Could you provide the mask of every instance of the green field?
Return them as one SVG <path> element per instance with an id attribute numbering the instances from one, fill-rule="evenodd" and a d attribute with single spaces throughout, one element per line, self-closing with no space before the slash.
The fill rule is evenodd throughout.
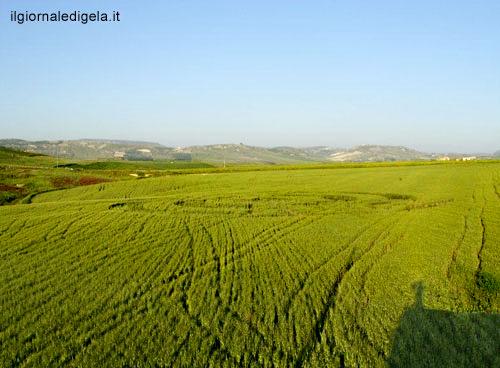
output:
<path id="1" fill-rule="evenodd" d="M 0 367 L 68 366 L 73 367 L 240 366 L 319 367 L 500 366 L 500 162 L 456 164 L 317 168 L 219 173 L 220 169 L 187 175 L 168 175 L 140 180 L 119 180 L 32 195 L 29 203 L 0 206 Z"/>
<path id="2" fill-rule="evenodd" d="M 143 161 L 127 161 L 115 160 L 95 161 L 58 159 L 47 155 L 18 151 L 0 146 L 0 205 L 22 203 L 30 203 L 32 198 L 40 193 L 74 187 L 101 183 L 118 180 L 152 177 L 210 170 L 216 170 L 213 166 L 206 163 L 199 162 L 167 160 Z"/>

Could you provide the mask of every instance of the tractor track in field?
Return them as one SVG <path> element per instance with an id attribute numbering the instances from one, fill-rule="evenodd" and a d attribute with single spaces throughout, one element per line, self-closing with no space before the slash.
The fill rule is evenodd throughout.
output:
<path id="1" fill-rule="evenodd" d="M 141 291 L 140 289 L 145 287 L 143 283 L 142 286 L 138 286 L 139 293 L 135 292 L 133 298 L 136 299 L 144 295 L 146 295 L 153 285 L 153 281 L 158 277 L 154 276 L 162 272 L 163 268 L 162 267 L 164 257 L 160 257 L 155 267 L 149 267 L 149 270 L 152 270 L 147 277 L 147 271 L 142 275 L 145 276 L 149 283 L 147 288 Z M 111 325 L 106 325 L 106 327 L 103 331 L 91 333 L 85 340 L 87 346 L 94 341 L 102 337 L 115 328 L 119 327 L 120 323 L 116 322 Z M 99 315 L 105 309 L 113 298 L 121 289 L 117 288 L 115 292 L 110 294 L 105 301 L 101 303 L 86 314 Z M 130 297 L 125 300 L 118 303 L 114 303 L 114 310 L 119 305 L 126 304 Z M 83 322 L 87 317 L 83 316 L 76 320 L 76 322 Z M 47 298 L 42 302 L 45 304 L 52 302 L 52 296 L 48 300 Z M 87 279 L 92 276 L 92 272 L 85 275 Z M 120 263 L 115 265 L 115 269 L 120 269 Z M 125 279 L 121 285 L 125 285 L 128 279 Z M 56 293 L 52 295 L 55 296 L 60 295 L 60 293 Z M 145 262 L 149 264 L 149 257 Z M 78 354 L 80 350 L 79 349 L 75 352 Z M 144 252 L 135 253 L 139 255 Z M 116 257 L 120 260 L 119 254 Z M 89 332 L 85 332 L 86 335 L 89 335 Z M 27 310 L 24 314 L 29 313 Z M 125 259 L 122 263 L 126 263 Z M 40 308 L 36 307 L 36 311 Z M 41 315 L 38 315 L 38 320 Z M 124 250 L 126 253 L 128 250 Z M 95 271 L 99 268 L 98 266 Z"/>
<path id="2" fill-rule="evenodd" d="M 362 271 L 361 276 L 360 286 L 355 288 L 360 290 L 360 295 L 365 294 L 365 287 L 368 275 L 376 264 L 392 249 L 392 247 L 402 241 L 405 236 L 404 232 L 400 233 L 397 238 L 387 243 L 380 249 L 382 253 L 375 256 L 368 254 L 374 250 L 377 244 L 383 244 L 390 237 L 391 233 L 401 221 L 401 218 L 397 218 L 389 227 L 378 234 L 376 238 L 371 241 L 368 249 L 356 261 L 366 258 L 370 260 L 375 259 Z M 356 315 L 351 311 L 344 310 L 344 314 L 347 313 L 351 317 L 349 320 L 349 327 L 356 329 L 359 335 L 364 342 L 373 349 L 380 358 L 385 360 L 387 357 L 386 352 L 378 348 L 373 340 L 369 336 L 367 330 L 358 322 L 358 318 L 356 318 L 363 310 L 362 304 L 358 304 L 356 310 Z M 345 319 L 340 312 L 341 318 L 345 327 Z M 366 299 L 366 303 L 368 303 L 370 299 Z"/>
<path id="3" fill-rule="evenodd" d="M 14 217 L 9 223 L 9 224 L 0 231 L 0 237 L 2 237 L 9 233 L 10 233 L 10 229 L 12 228 L 13 224 L 17 222 L 18 220 Z"/>
<path id="4" fill-rule="evenodd" d="M 89 345 L 94 340 L 95 340 L 118 327 L 121 323 L 117 322 L 116 323 L 105 325 L 105 329 L 100 332 L 91 332 L 90 337 L 86 337 L 84 346 L 80 346 L 77 350 L 73 351 L 71 356 L 71 360 L 85 347 Z M 39 306 L 32 307 L 31 309 L 26 311 L 21 317 L 19 321 L 23 319 L 29 313 L 34 310 L 40 312 L 29 323 L 36 323 L 43 315 L 42 311 L 40 311 L 40 306 L 48 304 L 58 302 L 54 300 L 57 296 L 61 296 L 62 300 L 66 299 L 67 295 L 60 295 L 63 293 L 57 292 L 44 299 Z M 106 308 L 107 304 L 101 302 L 98 306 L 86 314 L 98 315 Z M 32 352 L 28 351 L 22 356 L 18 357 L 21 363 L 27 359 Z M 73 322 L 78 323 L 87 320 L 88 315 L 77 317 Z M 43 351 L 49 347 L 46 345 L 42 345 L 37 351 Z M 112 295 L 108 297 L 109 300 L 117 293 L 121 290 L 117 289 Z M 45 331 L 46 333 L 51 331 L 55 332 L 55 326 L 53 328 Z M 88 331 L 83 334 L 88 335 Z"/>
<path id="5" fill-rule="evenodd" d="M 474 275 L 473 273 L 475 290 L 471 290 L 469 293 L 470 300 L 478 307 L 481 307 L 481 299 L 478 293 L 480 285 L 480 280 L 481 274 L 483 270 L 483 256 L 482 254 L 485 246 L 486 240 L 486 226 L 485 222 L 484 217 L 485 208 L 487 201 L 483 188 L 482 194 L 483 200 L 481 204 L 481 211 L 478 217 L 479 223 L 481 230 L 481 242 L 478 250 L 476 255 L 477 261 L 477 266 Z M 473 199 L 475 204 L 479 205 L 474 192 L 473 193 Z"/>
<path id="6" fill-rule="evenodd" d="M 329 263 L 333 260 L 341 253 L 352 246 L 356 240 L 370 227 L 367 226 L 347 243 L 346 247 L 341 248 L 328 257 L 323 261 L 314 269 L 306 275 L 303 279 L 299 281 L 299 286 L 291 295 L 287 300 L 284 305 L 284 309 L 285 319 L 289 319 L 289 314 L 291 307 L 298 296 L 305 287 L 308 281 L 316 274 L 322 270 L 325 265 Z"/>
<path id="7" fill-rule="evenodd" d="M 388 242 L 380 249 L 381 253 L 375 257 L 371 256 L 369 253 L 375 251 L 375 247 L 379 244 L 383 244 L 390 237 L 391 233 L 396 227 L 400 223 L 402 222 L 402 218 L 398 217 L 388 225 L 388 227 L 384 229 L 372 240 L 367 248 L 363 253 L 363 254 L 356 259 L 356 262 L 365 258 L 373 261 L 365 268 L 361 274 L 361 290 L 365 291 L 365 287 L 367 276 L 371 271 L 377 262 L 387 254 L 391 250 L 393 246 L 399 243 L 405 236 L 404 232 L 400 233 L 398 237 L 393 241 Z"/>
<path id="8" fill-rule="evenodd" d="M 187 330 L 187 332 L 178 345 L 169 357 L 168 366 L 172 367 L 174 363 L 178 358 L 182 349 L 186 346 L 188 346 L 188 344 L 191 332 Z"/>
<path id="9" fill-rule="evenodd" d="M 203 233 L 207 236 L 210 246 L 215 267 L 215 278 L 214 282 L 215 292 L 215 297 L 222 306 L 222 301 L 220 296 L 221 290 L 221 258 L 217 251 L 212 235 L 204 225 L 205 224 L 201 223 L 200 227 Z"/>
<path id="10" fill-rule="evenodd" d="M 321 343 L 324 327 L 330 311 L 336 309 L 336 301 L 341 284 L 345 281 L 355 264 L 365 256 L 372 249 L 383 234 L 389 234 L 399 220 L 396 220 L 389 228 L 385 228 L 374 237 L 370 242 L 369 248 L 359 256 L 354 256 L 354 244 L 359 237 L 374 225 L 373 223 L 369 225 L 359 233 L 347 247 L 329 259 L 323 264 L 326 264 L 340 254 L 346 252 L 350 251 L 347 262 L 340 271 L 331 288 L 327 297 L 327 301 L 324 306 L 318 318 L 312 331 L 310 340 L 301 350 L 299 357 L 296 363 L 297 368 L 307 362 L 316 345 Z M 358 331 L 362 334 L 366 335 L 366 340 L 379 355 L 382 353 L 375 347 L 373 343 L 368 337 L 366 331 Z M 377 224 L 385 219 L 374 222 Z M 332 335 L 333 342 L 335 346 L 335 339 Z"/>
<path id="11" fill-rule="evenodd" d="M 369 245 L 362 255 L 356 258 L 355 262 L 359 262 L 361 260 L 366 258 L 371 259 L 370 254 L 374 249 L 377 244 L 380 244 L 389 238 L 391 232 L 396 226 L 400 219 L 396 219 L 388 228 L 384 229 L 380 232 L 371 240 Z M 384 352 L 377 348 L 375 344 L 369 336 L 367 331 L 359 324 L 355 315 L 352 311 L 348 311 L 343 309 L 344 313 L 348 313 L 352 318 L 349 319 L 350 326 L 357 330 L 362 340 L 376 352 L 380 357 L 385 358 L 385 352 Z M 361 298 L 361 294 L 365 294 L 364 290 L 365 290 L 366 279 L 368 274 L 377 262 L 387 253 L 388 247 L 382 249 L 383 253 L 367 266 L 360 275 L 360 283 L 358 288 Z M 345 326 L 345 317 L 337 310 L 341 314 L 341 319 Z M 349 276 L 347 274 L 343 281 L 346 281 Z"/>
<path id="12" fill-rule="evenodd" d="M 374 341 L 370 338 L 367 331 L 358 321 L 353 313 L 347 313 L 351 317 L 349 320 L 349 326 L 347 326 L 344 318 L 341 318 L 342 322 L 344 326 L 344 330 L 355 329 L 359 334 L 359 336 L 363 342 L 367 344 L 381 359 L 386 360 L 387 358 L 387 353 L 376 346 Z"/>
<path id="13" fill-rule="evenodd" d="M 204 269 L 211 266 L 218 261 L 215 256 L 211 259 L 202 263 L 198 265 L 198 269 Z M 233 260 L 225 265 L 231 265 L 229 264 L 235 263 L 235 261 L 243 257 L 241 256 L 235 257 L 233 254 L 231 258 Z M 183 270 L 177 274 L 176 278 L 178 278 L 184 275 L 185 274 L 190 272 L 189 270 L 187 271 Z M 251 243 L 256 240 L 254 239 L 253 238 L 250 242 L 242 247 L 241 247 L 237 249 L 246 248 L 244 249 L 251 247 Z M 266 234 L 272 230 L 279 225 L 276 225 L 275 227 L 264 230 Z"/>
<path id="14" fill-rule="evenodd" d="M 150 258 L 143 259 L 142 264 L 150 267 L 137 267 L 141 270 L 145 270 L 139 278 L 144 281 L 137 285 L 135 289 L 128 290 L 128 295 L 125 299 L 111 303 L 111 302 L 121 289 L 117 288 L 111 293 L 95 308 L 87 314 L 96 315 L 100 315 L 108 308 L 110 303 L 113 310 L 117 310 L 120 305 L 125 305 L 130 303 L 140 305 L 141 301 L 151 295 L 151 291 L 155 289 L 155 281 L 159 279 L 161 275 L 165 271 L 163 267 L 166 255 L 159 254 L 154 264 L 150 265 Z M 107 325 L 101 331 L 90 330 L 82 332 L 85 337 L 85 347 L 98 341 L 112 331 L 120 327 L 126 320 L 123 319 Z M 136 310 L 134 305 L 130 305 L 125 311 L 125 313 L 135 318 L 139 317 L 133 314 Z M 137 273 L 122 281 L 122 285 L 126 285 L 131 279 L 137 275 Z M 74 356 L 76 358 L 79 354 L 83 352 L 83 345 L 77 350 Z M 87 317 L 83 316 L 78 320 L 75 321 L 78 323 L 84 321 Z M 159 292 L 154 299 L 155 304 L 161 296 Z"/>
<path id="15" fill-rule="evenodd" d="M 83 218 L 79 217 L 69 223 L 64 230 L 60 233 L 59 238 L 60 239 L 65 239 L 70 229 L 73 225 L 79 221 L 83 220 L 81 219 Z M 89 217 L 88 215 L 87 218 Z"/>
<path id="16" fill-rule="evenodd" d="M 51 260 L 43 264 L 44 268 L 49 268 L 53 264 L 58 263 L 61 258 L 63 258 L 67 254 L 72 254 L 71 245 L 67 246 L 64 242 L 65 238 L 55 236 L 50 239 L 50 243 L 48 240 L 45 242 L 35 241 L 34 245 L 44 245 L 41 247 L 37 247 L 38 253 L 45 252 L 46 248 L 51 250 L 47 253 L 44 254 Z M 64 248 L 52 247 L 52 244 L 59 241 L 63 241 Z M 95 215 L 87 214 L 87 216 L 82 217 L 77 220 L 84 223 L 85 220 L 89 218 L 95 217 Z M 98 232 L 106 227 L 106 223 L 101 223 L 102 226 L 95 232 Z M 87 237 L 82 236 L 79 240 L 89 239 Z M 99 220 L 106 217 L 103 215 L 97 219 Z M 71 225 L 72 226 L 77 222 L 72 222 Z"/>
<path id="17" fill-rule="evenodd" d="M 481 212 L 479 215 L 479 221 L 481 228 L 481 243 L 477 253 L 477 263 L 478 265 L 475 274 L 476 282 L 477 282 L 479 275 L 482 270 L 482 265 L 483 259 L 482 254 L 486 241 L 486 227 L 484 219 L 484 216 L 485 206 L 487 202 L 486 198 L 484 194 L 484 189 L 483 191 L 483 202 L 481 206 Z"/>
<path id="18" fill-rule="evenodd" d="M 65 239 L 68 232 L 71 227 L 76 223 L 80 221 L 95 217 L 95 215 L 90 213 L 86 213 L 88 214 L 81 216 L 77 216 L 73 219 L 68 222 L 60 223 L 50 231 L 44 235 L 44 242 L 52 241 L 56 240 Z M 63 229 L 61 232 L 58 225 L 62 225 Z"/>
<path id="19" fill-rule="evenodd" d="M 71 249 L 68 247 L 64 249 L 59 248 L 50 253 L 48 253 L 50 261 L 43 264 L 43 269 L 50 269 L 52 264 L 57 263 L 62 256 L 63 258 L 67 254 L 72 254 Z M 41 244 L 43 244 L 38 241 L 32 240 L 28 244 L 16 249 L 2 257 L 2 258 L 11 256 L 15 253 L 23 252 L 32 247 Z M 44 282 L 52 278 L 51 273 L 45 276 L 47 277 L 38 277 L 36 284 L 37 287 L 42 287 Z M 44 244 L 43 248 L 38 247 L 37 249 L 38 253 L 43 253 L 47 255 L 44 250 L 52 243 L 47 243 L 49 244 Z M 78 268 L 78 265 L 73 265 L 69 270 L 71 271 Z M 82 221 L 82 218 L 78 219 Z M 90 215 L 86 217 L 91 217 Z M 54 256 L 51 254 L 54 253 Z"/>
<path id="20" fill-rule="evenodd" d="M 224 230 L 225 234 L 229 236 L 229 242 L 231 246 L 231 252 L 230 250 L 231 259 L 231 263 L 233 266 L 231 273 L 231 279 L 229 287 L 229 292 L 228 303 L 232 303 L 233 299 L 234 274 L 235 270 L 234 269 L 235 260 L 234 259 L 235 248 L 236 240 L 234 236 L 232 227 L 229 222 L 225 221 L 222 223 Z M 226 256 L 224 260 L 225 264 L 225 270 L 227 266 L 227 253 Z"/>
<path id="21" fill-rule="evenodd" d="M 101 263 L 91 271 L 87 271 L 83 274 L 85 275 L 83 279 L 79 278 L 79 283 L 85 284 L 85 280 L 91 280 L 94 273 L 101 269 L 101 268 L 107 261 L 109 264 L 109 259 L 106 257 L 99 256 Z M 62 293 L 54 293 L 43 300 L 37 305 L 34 306 L 28 310 L 21 316 L 19 320 L 23 319 L 26 314 L 33 310 L 39 310 L 41 306 L 50 303 L 54 301 L 51 300 Z M 121 262 L 115 263 L 114 269 L 119 269 L 124 268 L 123 265 L 127 262 L 123 259 Z M 125 258 L 122 258 L 120 253 L 116 253 L 118 254 L 114 254 L 114 258 L 119 260 Z M 74 268 L 77 269 L 79 268 L 79 264 L 76 264 Z M 136 252 L 135 254 L 138 256 L 143 252 Z M 160 261 L 156 268 L 160 267 L 162 262 Z M 124 252 L 128 253 L 128 250 L 124 250 Z M 118 289 L 115 291 L 117 292 L 120 290 Z"/>
<path id="22" fill-rule="evenodd" d="M 140 278 L 142 280 L 146 280 L 146 282 L 142 282 L 133 290 L 129 290 L 128 295 L 125 299 L 113 302 L 111 306 L 113 310 L 117 310 L 120 305 L 126 305 L 131 303 L 140 304 L 143 299 L 151 296 L 151 291 L 158 287 L 156 280 L 160 279 L 163 272 L 165 272 L 164 266 L 165 264 L 164 260 L 172 254 L 157 254 L 156 262 L 152 265 L 150 263 L 150 258 L 143 259 L 141 264 L 148 265 L 150 267 L 138 267 L 137 270 L 144 270 Z M 96 342 L 105 336 L 110 332 L 121 326 L 124 320 L 115 322 L 110 325 L 106 325 L 104 329 L 100 331 L 90 331 L 86 332 L 86 346 Z M 107 308 L 114 297 L 121 289 L 117 288 L 115 292 L 111 294 L 92 311 L 92 314 L 99 314 Z M 134 310 L 133 306 L 126 308 L 125 314 L 132 316 Z M 128 279 L 124 279 L 122 285 L 127 284 L 136 274 L 130 275 Z M 162 297 L 161 292 L 154 299 L 154 304 Z M 81 353 L 82 349 L 78 349 L 77 355 Z M 138 312 L 144 312 L 143 309 Z"/>
<path id="23" fill-rule="evenodd" d="M 148 222 L 148 221 L 155 215 L 150 213 L 146 216 L 141 217 L 141 221 L 137 230 L 138 231 L 134 231 L 133 237 L 127 240 L 127 242 L 131 241 L 132 242 L 141 237 Z M 147 238 L 144 238 L 140 240 L 147 240 Z"/>
<path id="24" fill-rule="evenodd" d="M 33 219 L 31 221 L 28 219 L 27 219 L 23 221 L 23 222 L 19 227 L 18 231 L 10 238 L 12 238 L 15 236 L 19 235 L 19 232 L 33 228 L 38 226 L 42 223 L 40 222 L 38 222 Z M 64 216 L 59 216 L 55 218 L 64 218 Z"/>
<path id="25" fill-rule="evenodd" d="M 500 199 L 500 189 L 497 184 L 496 182 L 497 180 L 499 185 L 500 183 L 500 176 L 496 176 L 492 174 L 491 179 L 491 183 L 493 191 L 496 195 L 497 199 Z"/>
<path id="26" fill-rule="evenodd" d="M 272 233 L 266 232 L 255 241 L 262 241 L 266 244 L 264 247 L 260 247 L 259 250 L 272 244 L 277 242 L 282 238 L 293 231 L 283 231 L 283 229 L 275 231 Z M 229 309 L 225 311 L 232 316 L 231 317 L 248 326 L 253 333 L 259 336 L 259 340 L 266 345 L 269 345 L 264 336 L 256 327 L 251 324 L 246 322 L 235 312 Z M 120 323 L 118 322 L 110 326 L 106 326 L 106 328 L 97 333 L 90 334 L 86 339 L 86 346 L 98 340 L 114 329 L 119 327 Z M 193 261 L 194 262 L 192 246 L 193 238 L 190 228 L 186 221 L 183 222 L 190 239 L 189 244 L 191 244 L 190 249 L 192 264 L 191 270 L 188 273 L 195 270 L 194 269 Z M 249 253 L 248 251 L 235 258 L 233 253 L 231 256 L 232 258 L 230 263 L 234 263 L 236 260 L 245 256 Z M 197 317 L 192 316 L 189 312 L 187 305 L 187 299 L 182 304 L 187 314 L 192 318 L 196 319 Z M 300 221 L 300 219 L 286 226 L 286 229 L 294 228 Z M 184 285 L 184 289 L 186 293 L 188 292 L 190 283 L 188 283 L 187 288 Z M 143 229 L 147 220 L 146 218 L 142 224 Z M 147 293 L 146 291 L 137 296 L 139 297 Z M 97 310 L 94 310 L 95 313 L 101 313 Z M 78 355 L 80 351 L 76 351 L 75 354 Z M 276 235 L 276 231 L 281 234 Z M 160 265 L 161 261 L 157 266 L 157 269 Z M 316 328 L 324 328 L 319 326 Z M 247 244 L 247 247 L 252 246 Z M 133 240 L 137 238 L 136 236 Z M 51 302 L 46 300 L 45 300 L 47 302 Z M 112 298 L 113 296 L 108 297 Z"/>
<path id="27" fill-rule="evenodd" d="M 174 255 L 183 255 L 183 257 L 178 256 L 176 259 L 177 268 L 169 268 L 170 272 L 167 277 L 162 280 L 163 283 L 173 288 L 177 282 L 182 280 L 186 278 L 190 275 L 195 273 L 192 269 L 194 260 L 193 261 L 192 256 L 189 252 L 185 252 L 185 249 L 177 249 Z M 186 246 L 191 241 L 188 238 Z M 180 238 L 182 239 L 185 235 L 185 232 Z M 184 245 L 182 242 L 180 244 Z"/>
<path id="28" fill-rule="evenodd" d="M 37 227 L 41 225 L 41 224 L 42 223 L 33 221 L 25 220 L 19 227 L 19 228 L 10 238 L 11 242 L 14 238 L 21 236 L 25 236 L 24 232 L 26 232 L 31 229 Z M 56 218 L 60 219 L 62 219 L 65 217 L 63 216 L 61 216 Z"/>
<path id="29" fill-rule="evenodd" d="M 461 234 L 454 247 L 452 253 L 451 259 L 449 264 L 447 268 L 446 276 L 450 281 L 452 276 L 451 272 L 453 268 L 456 263 L 458 255 L 458 253 L 464 242 L 465 238 L 466 235 L 469 230 L 468 221 L 468 216 L 464 214 L 463 219 L 464 223 L 463 225 Z M 469 214 L 471 209 L 469 207 Z"/>
<path id="30" fill-rule="evenodd" d="M 376 352 L 379 357 L 383 359 L 387 358 L 385 351 L 379 349 L 369 335 L 367 330 L 359 323 L 357 318 L 363 310 L 362 306 L 358 303 L 355 314 L 351 311 L 344 310 L 342 321 L 344 321 L 344 327 L 345 325 L 345 316 L 346 312 L 351 318 L 349 320 L 349 327 L 354 329 L 358 332 L 361 339 Z M 367 276 L 371 271 L 375 265 L 388 251 L 394 244 L 396 244 L 404 238 L 404 235 L 400 235 L 394 242 L 384 246 L 383 253 L 376 258 L 361 274 L 361 279 L 359 288 L 360 294 L 366 294 L 364 293 Z M 395 224 L 388 229 L 380 233 L 375 240 L 372 241 L 370 248 L 360 259 L 367 257 L 369 252 L 373 249 L 375 243 L 379 241 L 383 242 L 389 237 L 391 230 L 396 226 Z M 368 303 L 370 299 L 366 298 L 366 303 Z M 383 239 L 380 238 L 384 235 Z"/>
<path id="31" fill-rule="evenodd" d="M 181 301 L 180 310 L 191 322 L 196 327 L 202 330 L 206 335 L 211 337 L 218 341 L 210 352 L 214 353 L 217 351 L 230 357 L 235 363 L 239 360 L 232 354 L 230 350 L 224 347 L 224 339 L 221 333 L 218 332 L 216 328 L 206 325 L 199 316 L 197 316 L 185 309 Z M 228 306 L 224 307 L 219 299 L 219 302 L 217 308 L 222 308 L 223 312 L 235 322 L 243 325 L 247 327 L 249 331 L 251 331 L 259 340 L 259 345 L 270 346 L 268 339 L 254 326 L 250 323 L 241 318 L 239 314 L 229 308 Z M 182 343 L 176 350 L 173 355 L 179 354 L 184 345 Z M 187 335 L 184 342 L 186 343 L 189 338 Z M 172 357 L 171 361 L 172 363 L 176 360 Z"/>
<path id="32" fill-rule="evenodd" d="M 385 219 L 381 219 L 368 224 L 350 240 L 347 244 L 323 261 L 302 280 L 300 282 L 300 286 L 291 296 L 287 301 L 284 308 L 285 314 L 288 317 L 290 309 L 293 303 L 296 298 L 305 287 L 309 279 L 322 270 L 324 266 L 325 266 L 337 257 L 341 253 L 355 246 L 355 244 L 363 234 L 364 234 L 369 230 L 375 225 L 383 221 Z M 376 241 L 373 239 L 372 243 Z"/>
<path id="33" fill-rule="evenodd" d="M 240 323 L 247 326 L 254 334 L 258 335 L 259 339 L 265 346 L 272 347 L 274 346 L 274 342 L 270 341 L 266 334 L 260 331 L 256 324 L 250 321 L 243 318 L 239 313 L 235 311 L 227 304 L 224 308 L 224 312 L 229 315 Z M 229 226 L 225 233 L 229 235 L 231 239 L 229 243 L 234 244 L 236 243 L 231 227 Z M 231 304 L 233 291 L 232 288 L 233 283 L 233 279 L 231 279 L 229 300 L 229 304 Z M 222 300 L 220 300 L 221 306 L 223 305 Z M 285 251 L 285 255 L 281 255 L 288 257 Z M 234 251 L 231 255 L 234 256 Z M 275 250 L 278 251 L 279 247 Z M 234 258 L 232 262 L 234 264 Z M 232 271 L 234 273 L 234 267 Z"/>
<path id="34" fill-rule="evenodd" d="M 285 231 L 278 231 L 278 235 L 274 229 L 275 234 L 271 234 L 267 235 L 260 240 L 266 245 L 260 247 L 255 251 L 251 248 L 251 244 L 248 244 L 245 246 L 246 252 L 242 254 L 238 254 L 237 256 L 232 255 L 231 263 L 227 263 L 233 265 L 233 269 L 238 260 L 243 258 L 249 254 L 254 255 L 278 243 L 280 239 L 281 239 L 300 229 L 309 225 L 313 221 L 308 221 L 304 223 L 301 222 L 305 219 L 299 219 L 286 226 Z M 259 332 L 260 335 L 265 336 L 258 329 L 258 328 L 249 322 L 246 324 L 252 329 Z M 241 321 L 245 320 L 239 316 L 239 314 L 233 311 L 238 316 Z M 269 231 L 265 231 L 265 235 L 269 233 Z M 255 238 L 251 241 L 255 242 Z M 266 340 L 264 337 L 264 341 Z"/>
<path id="35" fill-rule="evenodd" d="M 212 355 L 216 350 L 230 357 L 234 362 L 238 361 L 237 357 L 233 355 L 231 351 L 223 346 L 223 339 L 208 326 L 204 325 L 202 321 L 198 318 L 188 313 L 187 312 L 186 316 L 191 322 L 195 326 L 203 331 L 206 335 L 211 337 L 215 339 L 219 343 L 215 345 L 211 350 Z M 179 350 L 180 351 L 182 347 L 180 347 Z M 172 361 L 175 362 L 175 360 Z"/>
<path id="36" fill-rule="evenodd" d="M 190 314 L 188 300 L 188 293 L 193 281 L 194 277 L 195 266 L 194 251 L 194 238 L 190 228 L 186 219 L 183 219 L 183 223 L 186 233 L 188 236 L 188 252 L 191 262 L 190 260 L 189 270 L 185 273 L 192 276 L 187 278 L 187 285 L 183 285 L 182 291 L 182 295 L 181 300 L 183 308 L 186 312 L 186 313 Z"/>
<path id="37" fill-rule="evenodd" d="M 217 308 L 219 308 L 234 321 L 240 324 L 245 325 L 252 334 L 260 340 L 260 344 L 270 347 L 274 344 L 259 330 L 257 326 L 241 317 L 237 312 L 232 309 L 222 301 L 221 294 L 218 290 L 215 295 L 217 302 Z M 215 271 L 218 276 L 216 278 L 216 283 L 220 289 L 220 272 L 221 270 L 216 267 L 221 267 L 220 257 L 214 257 L 213 260 L 202 265 L 204 267 L 211 265 L 219 258 L 219 263 L 215 264 Z M 194 314 L 190 312 L 184 303 L 183 299 L 181 299 L 184 312 L 193 320 L 195 321 L 196 325 L 203 325 L 203 324 L 200 318 Z M 274 242 L 278 241 L 281 237 L 266 236 L 267 239 L 274 239 Z M 213 248 L 211 252 L 216 252 L 212 237 L 210 236 Z M 234 263 L 238 257 L 234 258 L 234 252 L 232 255 L 232 262 L 227 263 L 229 264 Z M 202 224 L 201 230 L 205 233 L 208 231 Z M 221 339 L 221 337 L 214 333 L 212 334 L 219 339 Z M 288 234 L 288 232 L 282 234 L 283 237 Z M 182 276 L 180 273 L 176 278 L 176 279 Z M 289 228 L 296 223 L 294 223 L 286 228 Z M 232 229 L 228 232 L 232 235 Z M 210 330 L 208 326 L 206 330 Z M 225 232 L 227 234 L 227 228 Z"/>
<path id="38" fill-rule="evenodd" d="M 309 359 L 316 345 L 321 342 L 322 336 L 329 313 L 335 306 L 336 298 L 339 287 L 345 276 L 350 270 L 354 264 L 351 258 L 352 256 L 352 250 L 347 261 L 340 270 L 335 280 L 330 288 L 324 305 L 311 331 L 309 341 L 303 346 L 298 355 L 298 357 L 294 365 L 296 367 L 302 367 Z M 335 338 L 332 336 L 334 345 L 335 345 Z"/>
<path id="39" fill-rule="evenodd" d="M 252 239 L 247 244 L 237 249 L 239 254 L 234 257 L 234 261 L 241 259 L 250 254 L 255 255 L 269 247 L 277 244 L 280 240 L 297 231 L 308 226 L 316 220 L 316 218 L 301 217 L 283 226 L 281 224 L 268 229 L 263 232 Z"/>
<path id="40" fill-rule="evenodd" d="M 481 245 L 477 254 L 478 266 L 475 275 L 476 279 L 476 283 L 477 283 L 481 272 L 482 272 L 483 268 L 482 264 L 483 262 L 483 258 L 482 254 L 485 246 L 486 240 L 486 227 L 484 219 L 484 207 L 483 207 L 480 215 L 481 233 Z"/>
<path id="41" fill-rule="evenodd" d="M 310 225 L 315 219 L 300 218 L 293 221 L 293 222 L 282 228 L 277 225 L 271 228 L 267 229 L 257 237 L 254 238 L 244 245 L 236 249 L 239 251 L 237 255 L 231 255 L 231 260 L 226 265 L 234 265 L 239 260 L 250 254 L 256 254 L 271 246 L 275 245 L 279 240 L 306 226 Z M 198 265 L 197 269 L 205 269 L 221 262 L 216 256 L 211 259 L 202 264 Z M 190 270 L 182 270 L 181 272 L 177 273 L 175 278 L 179 278 L 185 274 L 192 272 L 194 268 Z M 253 244 L 261 243 L 265 245 L 258 246 L 255 251 Z"/>

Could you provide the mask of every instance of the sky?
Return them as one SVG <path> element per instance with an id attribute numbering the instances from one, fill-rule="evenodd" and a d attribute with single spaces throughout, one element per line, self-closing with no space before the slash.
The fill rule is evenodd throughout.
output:
<path id="1" fill-rule="evenodd" d="M 240 143 L 262 146 L 314 146 L 350 147 L 360 144 L 402 145 L 431 152 L 491 152 L 500 149 L 500 1 L 428 0 L 337 0 L 169 0 L 163 1 L 139 0 L 0 0 L 0 138 L 51 139 L 103 138 L 153 141 L 172 146 L 224 143 Z M 122 21 L 103 23 L 26 23 L 21 25 L 9 20 L 13 10 L 36 12 L 71 11 L 120 11 Z"/>

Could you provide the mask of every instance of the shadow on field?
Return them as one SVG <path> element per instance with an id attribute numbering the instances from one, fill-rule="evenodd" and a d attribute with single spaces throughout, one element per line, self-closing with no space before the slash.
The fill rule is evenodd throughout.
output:
<path id="1" fill-rule="evenodd" d="M 416 287 L 416 300 L 414 305 L 405 311 L 395 334 L 393 346 L 388 362 L 388 367 L 500 367 L 500 314 L 476 313 L 457 313 L 423 308 L 423 285 L 420 281 Z"/>

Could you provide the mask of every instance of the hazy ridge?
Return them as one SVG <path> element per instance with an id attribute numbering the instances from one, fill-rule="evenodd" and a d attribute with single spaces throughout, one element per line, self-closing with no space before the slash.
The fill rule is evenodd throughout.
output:
<path id="1" fill-rule="evenodd" d="M 198 145 L 185 147 L 168 147 L 158 143 L 137 141 L 96 139 L 63 140 L 53 141 L 30 141 L 19 139 L 0 139 L 0 146 L 11 148 L 28 152 L 39 153 L 67 158 L 86 159 L 163 160 L 200 161 L 216 163 L 256 163 L 279 164 L 309 162 L 361 162 L 425 160 L 449 158 L 453 159 L 468 156 L 458 153 L 448 155 L 422 152 L 403 146 L 373 145 L 362 145 L 351 148 L 338 148 L 325 146 L 299 147 L 282 146 L 269 148 L 237 144 Z M 500 156 L 499 150 L 492 156 Z"/>

